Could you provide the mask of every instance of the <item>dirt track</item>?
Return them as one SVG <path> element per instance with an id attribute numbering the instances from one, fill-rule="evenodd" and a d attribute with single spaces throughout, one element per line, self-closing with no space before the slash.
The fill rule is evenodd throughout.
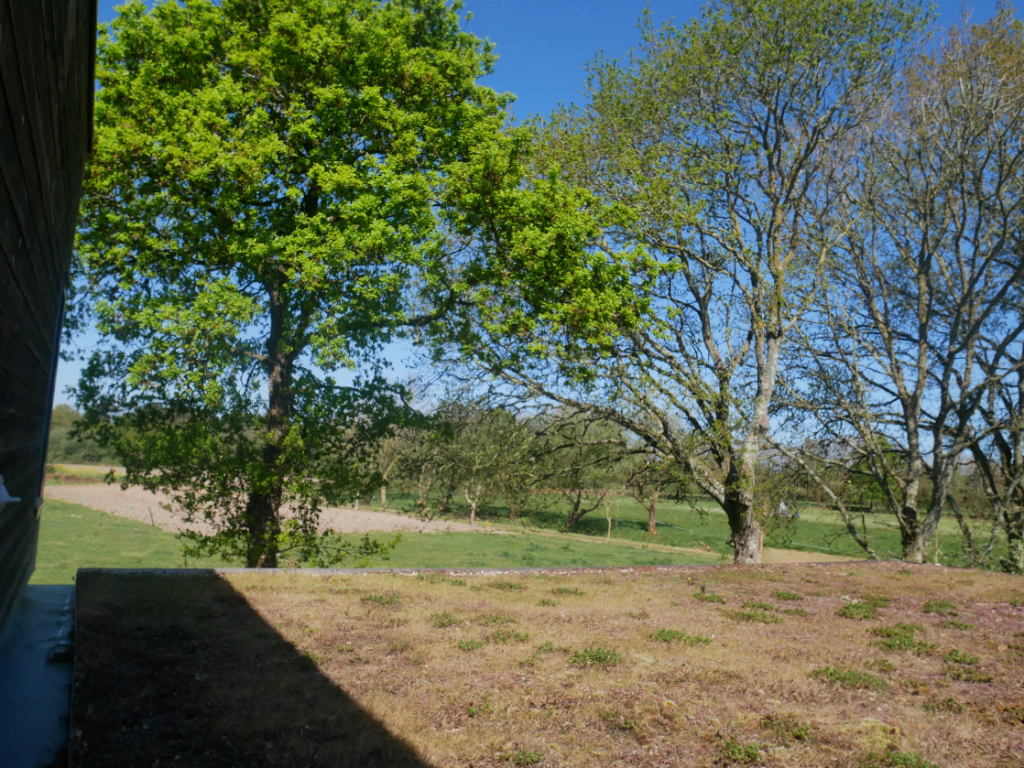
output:
<path id="1" fill-rule="evenodd" d="M 212 533 L 213 529 L 208 524 L 200 522 L 186 526 L 180 512 L 167 511 L 162 504 L 172 505 L 169 497 L 134 487 L 122 491 L 118 485 L 85 484 L 77 485 L 45 486 L 45 497 L 79 504 L 122 517 L 153 525 L 171 532 L 179 532 L 189 527 L 203 533 Z M 333 530 L 339 533 L 359 533 L 401 531 L 432 532 L 459 531 L 478 531 L 482 529 L 465 523 L 450 521 L 424 521 L 396 514 L 333 507 L 322 510 L 320 518 L 320 530 Z"/>
<path id="2" fill-rule="evenodd" d="M 94 509 L 155 526 L 170 532 L 179 532 L 187 528 L 180 513 L 167 510 L 161 504 L 171 504 L 169 497 L 133 487 L 123 491 L 117 485 L 95 484 L 46 486 L 45 497 L 83 505 Z M 320 529 L 343 533 L 357 533 L 411 531 L 428 533 L 445 532 L 479 532 L 516 534 L 496 527 L 471 526 L 467 523 L 452 521 L 423 521 L 404 515 L 346 508 L 326 508 L 321 512 Z M 764 547 L 761 561 L 766 564 L 810 562 L 840 562 L 854 559 L 826 554 Z M 200 522 L 191 524 L 193 529 L 203 533 L 213 533 L 212 526 Z M 649 548 L 661 551 L 689 551 L 680 548 L 648 544 Z M 558 536 L 575 535 L 551 532 L 535 532 L 541 535 Z M 620 545 L 642 547 L 640 543 L 618 541 Z"/>

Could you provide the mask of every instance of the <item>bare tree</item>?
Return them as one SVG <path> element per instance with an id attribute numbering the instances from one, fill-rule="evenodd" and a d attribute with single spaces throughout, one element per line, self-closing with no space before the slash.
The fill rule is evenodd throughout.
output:
<path id="1" fill-rule="evenodd" d="M 839 174 L 830 158 L 888 94 L 896 63 L 923 23 L 919 5 L 892 0 L 879 3 L 719 0 L 686 29 L 643 27 L 643 41 L 626 64 L 600 59 L 590 67 L 586 106 L 557 113 L 546 130 L 538 161 L 542 168 L 558 165 L 563 176 L 591 192 L 602 205 L 602 233 L 593 248 L 633 273 L 635 297 L 627 308 L 645 321 L 627 324 L 611 343 L 597 349 L 544 323 L 516 326 L 514 334 L 492 323 L 480 346 L 479 360 L 518 389 L 615 424 L 636 436 L 651 455 L 684 470 L 727 513 L 737 563 L 760 563 L 763 522 L 754 486 L 758 456 L 766 436 L 785 335 L 817 288 L 817 276 L 835 241 L 825 218 Z M 596 293 L 580 290 L 573 306 L 548 313 L 561 318 L 580 312 L 601 313 L 592 306 Z"/>
<path id="2" fill-rule="evenodd" d="M 859 467 L 873 477 L 901 531 L 903 558 L 920 563 L 949 498 L 950 485 L 965 456 L 987 437 L 994 440 L 1005 421 L 984 407 L 986 395 L 1002 389 L 1007 377 L 1019 376 L 1024 319 L 1014 308 L 1024 270 L 1019 246 L 1024 215 L 1024 48 L 1020 28 L 1005 6 L 989 24 L 955 27 L 934 53 L 915 60 L 905 73 L 903 89 L 856 144 L 860 159 L 845 168 L 843 194 L 835 199 L 835 216 L 845 233 L 828 267 L 829 286 L 793 337 L 804 353 L 784 378 L 790 400 L 814 426 L 815 443 L 837 446 L 832 467 Z M 838 494 L 827 493 L 851 526 L 850 516 Z"/>

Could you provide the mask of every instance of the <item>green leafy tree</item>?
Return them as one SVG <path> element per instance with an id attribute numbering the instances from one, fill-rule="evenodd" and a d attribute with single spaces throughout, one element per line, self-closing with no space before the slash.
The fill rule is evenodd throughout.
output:
<path id="1" fill-rule="evenodd" d="M 275 566 L 284 550 L 316 562 L 338 562 L 351 550 L 328 545 L 317 525 L 320 506 L 373 486 L 370 446 L 407 413 L 404 391 L 372 373 L 339 387 L 332 372 L 371 365 L 382 345 L 409 330 L 428 328 L 456 302 L 464 285 L 449 279 L 453 256 L 482 225 L 482 214 L 516 197 L 521 169 L 514 156 L 526 137 L 501 133 L 507 99 L 475 83 L 494 63 L 490 45 L 460 30 L 459 6 L 438 0 L 244 0 L 159 2 L 149 9 L 137 0 L 120 7 L 117 19 L 100 32 L 97 54 L 96 140 L 88 171 L 77 247 L 80 283 L 105 343 L 91 358 L 76 393 L 84 415 L 81 431 L 114 448 L 126 470 L 126 483 L 169 492 L 193 520 L 206 520 L 216 527 L 215 536 L 192 535 L 192 552 L 217 551 L 251 565 Z M 523 209 L 542 221 L 551 207 L 541 198 Z"/>
<path id="2" fill-rule="evenodd" d="M 615 287 L 594 298 L 581 293 L 550 297 L 547 312 L 524 312 L 526 322 L 502 325 L 481 316 L 488 338 L 477 358 L 492 372 L 535 397 L 608 420 L 633 433 L 654 457 L 682 468 L 728 515 L 737 562 L 759 563 L 764 522 L 754 482 L 782 364 L 785 337 L 818 290 L 821 271 L 839 236 L 825 216 L 837 190 L 834 158 L 892 89 L 898 65 L 925 23 L 919 3 L 901 1 L 720 0 L 685 28 L 642 26 L 643 41 L 626 63 L 600 58 L 591 65 L 584 106 L 559 110 L 545 128 L 535 162 L 587 191 L 580 204 L 593 214 L 593 230 L 575 230 L 588 244 L 588 260 L 560 268 L 563 280 L 591 271 L 590 285 L 606 279 Z M 504 294 L 504 306 L 533 305 L 537 274 L 529 269 L 512 270 L 518 284 Z"/>

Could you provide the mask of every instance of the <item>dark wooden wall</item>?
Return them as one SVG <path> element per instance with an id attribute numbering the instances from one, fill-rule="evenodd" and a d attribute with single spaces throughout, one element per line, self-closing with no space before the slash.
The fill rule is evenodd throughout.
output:
<path id="1" fill-rule="evenodd" d="M 92 141 L 92 110 L 96 30 L 96 0 L 0 0 L 0 472 L 11 495 L 23 500 L 0 511 L 0 627 L 8 615 L 15 599 L 34 568 L 39 523 L 43 471 L 66 277 L 71 260 L 85 160 Z"/>

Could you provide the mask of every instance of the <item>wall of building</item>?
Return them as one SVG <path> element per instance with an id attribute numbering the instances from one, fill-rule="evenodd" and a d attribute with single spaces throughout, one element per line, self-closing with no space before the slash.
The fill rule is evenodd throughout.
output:
<path id="1" fill-rule="evenodd" d="M 23 500 L 0 511 L 0 627 L 34 568 L 46 443 L 58 349 L 65 283 L 71 260 L 85 160 L 92 141 L 92 109 L 96 28 L 96 0 L 0 0 L 0 473 L 10 494 Z"/>

